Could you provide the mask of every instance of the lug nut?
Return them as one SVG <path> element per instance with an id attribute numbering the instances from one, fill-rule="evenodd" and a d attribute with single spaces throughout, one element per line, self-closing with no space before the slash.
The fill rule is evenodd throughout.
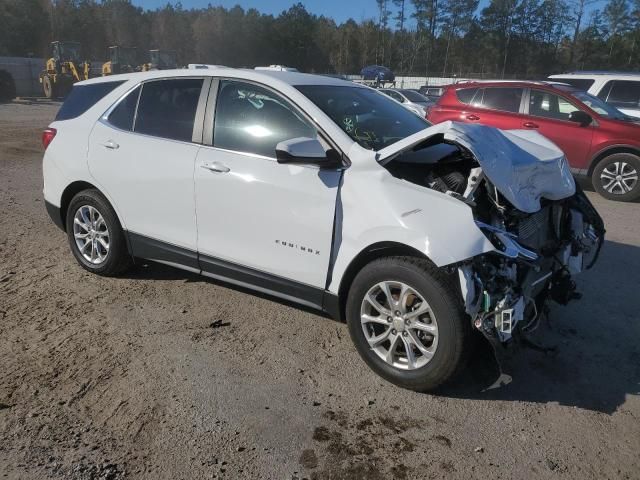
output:
<path id="1" fill-rule="evenodd" d="M 404 335 L 406 337 L 408 334 L 405 330 L 403 333 L 403 337 Z"/>
<path id="2" fill-rule="evenodd" d="M 390 322 L 388 323 L 392 322 L 392 318 L 391 317 L 387 317 L 387 322 Z"/>
<path id="3" fill-rule="evenodd" d="M 396 316 L 400 316 L 401 314 L 401 312 L 400 311 L 396 311 L 395 314 Z"/>
<path id="4" fill-rule="evenodd" d="M 409 323 L 411 323 L 409 319 L 406 319 L 405 321 L 405 325 L 407 325 L 407 326 L 411 324 Z"/>
<path id="5" fill-rule="evenodd" d="M 395 329 L 392 329 L 391 333 L 395 335 L 397 332 Z"/>

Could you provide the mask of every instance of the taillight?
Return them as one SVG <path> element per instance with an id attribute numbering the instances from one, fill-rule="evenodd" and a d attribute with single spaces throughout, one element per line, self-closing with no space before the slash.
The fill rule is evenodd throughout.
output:
<path id="1" fill-rule="evenodd" d="M 45 150 L 46 150 L 49 145 L 56 135 L 57 131 L 55 128 L 47 128 L 43 131 L 42 136 L 42 143 Z"/>

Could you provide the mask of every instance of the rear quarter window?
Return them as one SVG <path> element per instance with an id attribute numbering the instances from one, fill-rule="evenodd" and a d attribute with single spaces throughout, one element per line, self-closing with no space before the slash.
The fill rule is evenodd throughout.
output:
<path id="1" fill-rule="evenodd" d="M 69 120 L 77 117 L 83 114 L 105 96 L 116 88 L 124 83 L 124 81 L 114 81 L 112 82 L 104 82 L 92 84 L 74 86 L 55 117 L 55 121 Z"/>
<path id="2" fill-rule="evenodd" d="M 476 88 L 469 88 L 465 89 L 462 89 L 456 90 L 456 95 L 458 99 L 461 103 L 468 104 L 472 101 L 478 89 Z"/>

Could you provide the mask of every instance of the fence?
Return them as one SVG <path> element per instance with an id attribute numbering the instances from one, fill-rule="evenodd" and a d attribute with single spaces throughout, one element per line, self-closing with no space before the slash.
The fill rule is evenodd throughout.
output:
<path id="1" fill-rule="evenodd" d="M 39 73 L 43 70 L 45 61 L 43 58 L 11 57 L 0 57 L 0 71 L 3 70 L 9 73 L 13 79 L 15 86 L 17 96 L 34 96 L 42 94 L 42 88 L 39 82 Z"/>

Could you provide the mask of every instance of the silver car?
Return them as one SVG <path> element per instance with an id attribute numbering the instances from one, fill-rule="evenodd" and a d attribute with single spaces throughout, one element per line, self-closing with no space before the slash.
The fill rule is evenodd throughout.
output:
<path id="1" fill-rule="evenodd" d="M 406 108 L 424 118 L 426 116 L 428 108 L 432 106 L 435 103 L 415 90 L 394 88 L 386 88 L 384 89 L 380 89 L 380 91 L 402 104 Z"/>

